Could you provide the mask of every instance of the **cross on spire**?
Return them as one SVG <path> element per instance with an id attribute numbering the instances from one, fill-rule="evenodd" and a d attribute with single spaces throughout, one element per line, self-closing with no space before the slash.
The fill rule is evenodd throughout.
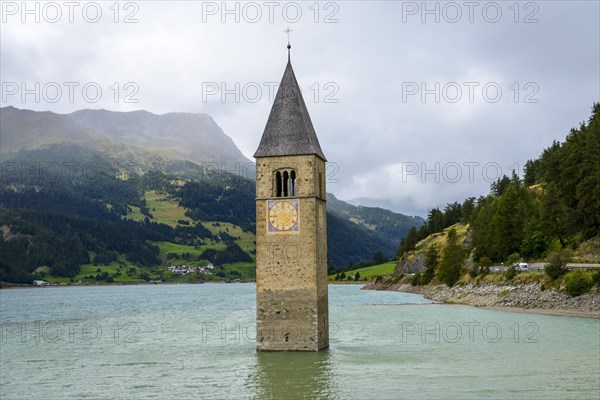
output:
<path id="1" fill-rule="evenodd" d="M 264 157 L 273 157 L 299 155 L 315 155 L 326 162 L 326 159 L 321 148 L 309 114 L 291 64 L 288 57 L 288 62 L 274 100 L 259 146 L 254 155 L 255 158 Z M 288 53 L 291 46 L 288 44 Z"/>
<path id="2" fill-rule="evenodd" d="M 288 52 L 288 62 L 290 62 L 290 51 L 291 47 L 290 40 L 290 34 L 293 30 L 288 26 L 284 31 L 287 35 L 288 42 L 287 46 Z"/>

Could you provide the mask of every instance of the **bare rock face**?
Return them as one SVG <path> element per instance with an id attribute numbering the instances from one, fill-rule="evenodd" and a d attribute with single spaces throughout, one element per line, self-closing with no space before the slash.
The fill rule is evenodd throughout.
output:
<path id="1" fill-rule="evenodd" d="M 440 256 L 444 245 L 444 241 L 442 244 L 435 242 L 435 237 L 445 237 L 445 232 L 439 232 L 431 235 L 427 238 L 418 243 L 418 250 L 410 251 L 404 254 L 402 258 L 396 263 L 394 275 L 407 274 L 422 273 L 425 268 L 425 253 L 430 245 L 435 245 L 438 249 Z M 469 249 L 472 242 L 471 231 L 467 230 L 466 234 L 462 240 L 462 245 L 465 249 Z M 464 261 L 467 268 L 471 268 L 474 264 L 472 252 L 470 252 Z M 445 230 L 452 228 L 450 227 Z"/>
<path id="2" fill-rule="evenodd" d="M 395 275 L 405 274 L 422 273 L 425 267 L 424 258 L 424 253 L 420 252 L 416 253 L 410 252 L 409 254 L 402 257 L 397 263 L 394 271 Z"/>
<path id="3" fill-rule="evenodd" d="M 596 259 L 600 258 L 600 238 L 592 238 L 586 242 L 582 243 L 579 247 L 578 251 L 580 256 L 585 259 Z"/>
<path id="4" fill-rule="evenodd" d="M 475 264 L 473 258 L 473 252 L 470 252 L 466 259 L 465 258 L 464 265 L 469 269 L 471 269 L 474 265 Z"/>
<path id="5" fill-rule="evenodd" d="M 471 246 L 472 242 L 472 231 L 469 229 L 463 241 L 463 246 L 467 248 Z"/>

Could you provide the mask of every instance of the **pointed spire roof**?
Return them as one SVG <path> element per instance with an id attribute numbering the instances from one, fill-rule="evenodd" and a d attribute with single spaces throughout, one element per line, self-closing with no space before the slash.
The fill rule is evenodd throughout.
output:
<path id="1" fill-rule="evenodd" d="M 255 158 L 272 156 L 303 155 L 314 154 L 326 161 L 315 132 L 292 67 L 288 53 L 288 62 L 275 98 L 260 144 L 254 156 Z"/>

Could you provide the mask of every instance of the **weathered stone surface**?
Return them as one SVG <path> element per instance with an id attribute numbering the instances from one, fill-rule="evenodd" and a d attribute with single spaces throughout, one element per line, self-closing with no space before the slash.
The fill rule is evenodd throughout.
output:
<path id="1" fill-rule="evenodd" d="M 257 159 L 256 243 L 257 283 L 257 351 L 315 351 L 328 347 L 328 301 L 325 181 L 325 161 L 316 155 L 262 157 Z M 268 232 L 268 200 L 294 199 L 298 201 L 298 230 L 294 232 Z M 276 171 L 283 168 L 293 169 L 297 175 L 296 197 L 274 197 L 274 178 Z"/>
<path id="2" fill-rule="evenodd" d="M 268 351 L 292 350 L 297 351 L 316 351 L 328 346 L 328 304 L 325 159 L 289 59 L 256 154 L 256 200 L 257 350 Z M 272 204 L 272 227 L 268 219 L 270 200 Z M 283 201 L 294 200 L 277 204 L 275 200 Z M 277 197 L 287 194 L 291 197 Z"/>

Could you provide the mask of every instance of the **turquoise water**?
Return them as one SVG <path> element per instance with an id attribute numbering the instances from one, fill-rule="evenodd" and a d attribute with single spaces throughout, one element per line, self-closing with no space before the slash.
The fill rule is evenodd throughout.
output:
<path id="1" fill-rule="evenodd" d="M 454 399 L 547 399 L 600 399 L 600 321 L 596 319 L 501 312 L 462 306 L 432 304 L 421 296 L 394 292 L 360 291 L 356 285 L 330 285 L 331 346 L 329 350 L 317 353 L 256 353 L 255 348 L 255 284 L 206 284 L 202 285 L 170 285 L 83 287 L 0 290 L 0 399 L 11 399 L 392 399 L 437 398 Z"/>

